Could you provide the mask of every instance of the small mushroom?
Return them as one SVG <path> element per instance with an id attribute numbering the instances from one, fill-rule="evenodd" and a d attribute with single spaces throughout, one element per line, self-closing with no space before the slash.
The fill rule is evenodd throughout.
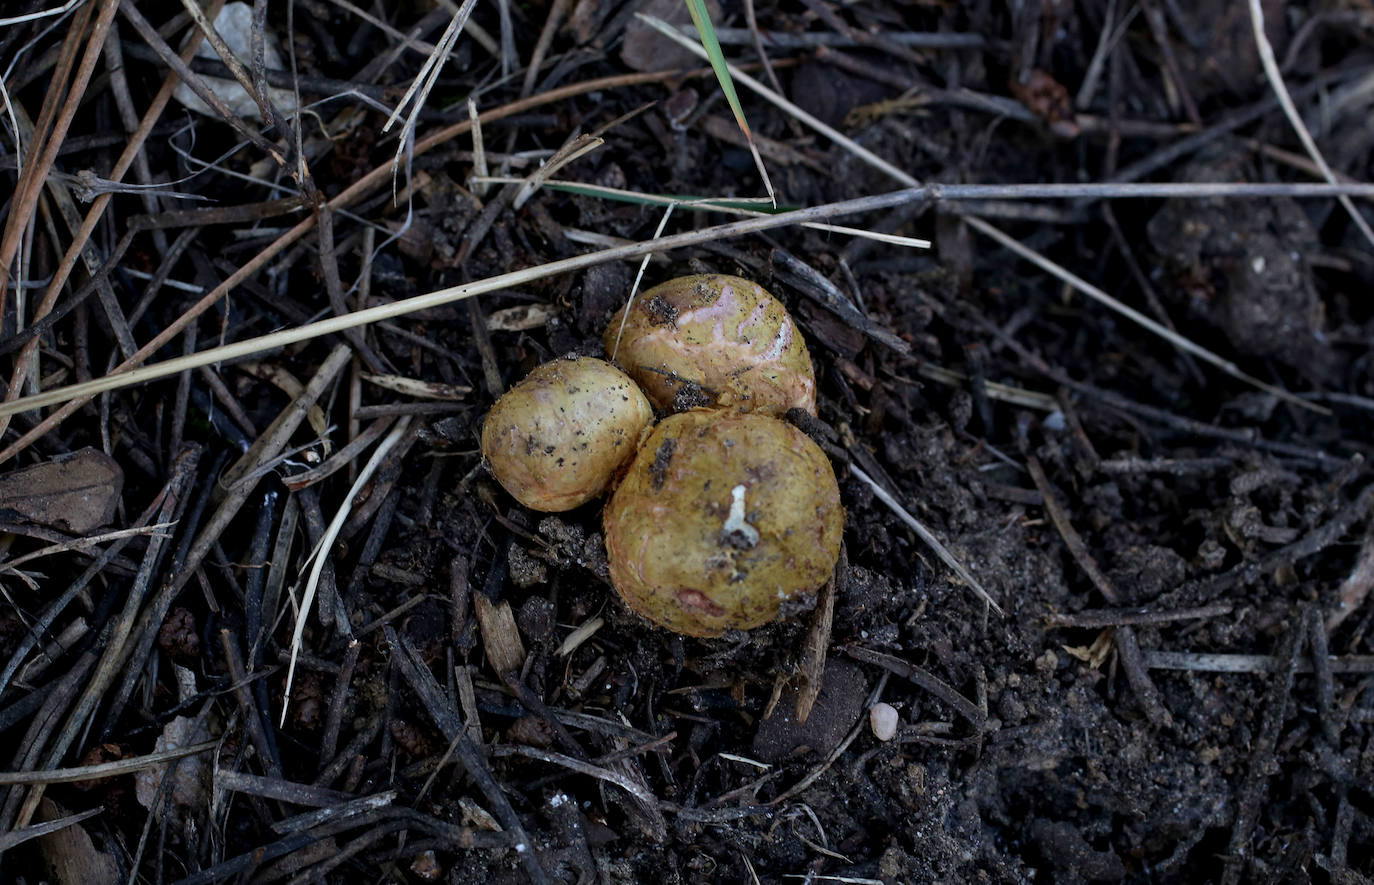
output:
<path id="1" fill-rule="evenodd" d="M 654 418 L 652 407 L 634 382 L 617 368 L 602 360 L 577 356 L 543 363 L 497 400 L 484 422 L 481 438 L 482 451 L 496 480 L 515 498 L 529 508 L 542 511 L 565 511 L 590 501 L 610 488 L 633 456 Z"/>

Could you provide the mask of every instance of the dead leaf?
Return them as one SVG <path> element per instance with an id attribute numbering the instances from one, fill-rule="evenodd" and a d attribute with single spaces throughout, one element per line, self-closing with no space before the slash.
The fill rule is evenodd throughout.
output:
<path id="1" fill-rule="evenodd" d="M 188 756 L 135 773 L 136 798 L 145 808 L 154 809 L 160 788 L 169 768 L 175 766 L 170 794 L 171 805 L 191 809 L 208 807 L 208 786 L 210 770 L 205 760 L 199 756 Z M 209 740 L 213 737 L 203 727 L 197 728 L 193 719 L 179 716 L 168 722 L 155 743 L 154 752 L 172 750 Z"/>
<path id="2" fill-rule="evenodd" d="M 577 45 L 586 44 L 599 34 L 607 12 L 602 7 L 600 0 L 578 0 L 563 30 L 573 35 Z"/>
<path id="3" fill-rule="evenodd" d="M 214 20 L 214 28 L 224 40 L 227 48 L 246 65 L 251 57 L 253 10 L 249 3 L 231 2 L 224 6 Z M 238 117 L 261 120 L 261 111 L 257 103 L 236 80 L 216 77 L 204 77 L 205 85 Z M 216 116 L 215 112 L 183 82 L 175 90 L 174 97 L 189 109 L 208 116 Z M 270 100 L 287 115 L 296 109 L 296 97 L 292 90 L 269 87 Z M 266 68 L 281 71 L 283 62 L 274 39 L 264 40 L 263 52 Z M 197 57 L 218 61 L 221 57 L 208 40 L 199 46 L 196 52 Z"/>
<path id="4" fill-rule="evenodd" d="M 112 885 L 122 881 L 118 862 L 113 855 L 96 847 L 89 833 L 79 824 L 73 824 L 38 838 L 37 843 L 52 874 L 52 880 L 59 885 Z M 68 814 L 46 796 L 40 803 L 36 820 L 40 822 L 57 820 Z"/>
<path id="5" fill-rule="evenodd" d="M 633 70 L 645 72 L 687 69 L 698 64 L 694 55 L 657 32 L 638 18 L 629 21 L 625 29 L 621 52 L 622 61 Z M 675 26 L 690 24 L 691 20 L 687 5 L 680 0 L 648 0 L 638 5 L 640 11 Z M 707 0 L 707 8 L 713 22 L 720 19 L 720 4 L 715 0 Z"/>
<path id="6" fill-rule="evenodd" d="M 847 589 L 847 575 L 848 565 L 847 554 L 843 547 L 835 570 L 819 591 L 816 607 L 811 614 L 810 623 L 799 661 L 801 680 L 795 708 L 797 723 L 805 724 L 823 688 L 826 657 L 832 633 L 835 599 Z"/>
<path id="7" fill-rule="evenodd" d="M 469 826 L 488 832 L 503 832 L 502 828 L 495 818 L 470 797 L 465 796 L 458 799 L 458 805 L 462 812 L 462 825 Z"/>
<path id="8" fill-rule="evenodd" d="M 69 455 L 0 475 L 0 512 L 11 511 L 26 521 L 66 529 L 77 534 L 85 534 L 112 521 L 123 484 L 123 471 L 111 457 L 93 448 L 85 448 Z"/>

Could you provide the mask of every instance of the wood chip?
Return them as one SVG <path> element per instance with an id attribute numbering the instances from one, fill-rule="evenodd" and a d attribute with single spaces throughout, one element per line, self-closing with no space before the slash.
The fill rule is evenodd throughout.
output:
<path id="1" fill-rule="evenodd" d="M 830 579 L 821 588 L 816 608 L 813 613 L 799 664 L 802 680 L 796 703 L 796 715 L 799 723 L 805 723 L 822 689 L 825 667 L 826 655 L 830 644 L 836 595 L 847 589 L 848 573 L 847 551 L 842 544 L 836 568 Z"/>
<path id="2" fill-rule="evenodd" d="M 486 318 L 489 331 L 526 331 L 543 327 L 556 312 L 549 304 L 535 303 L 507 308 L 495 311 Z"/>
<path id="3" fill-rule="evenodd" d="M 485 651 L 494 670 L 499 674 L 518 673 L 524 663 L 525 652 L 510 605 L 506 602 L 494 603 L 484 594 L 479 592 L 473 595 L 474 611 L 478 622 Z"/>
<path id="4" fill-rule="evenodd" d="M 459 400 L 472 391 L 470 387 L 463 385 L 453 385 L 408 378 L 402 376 L 365 373 L 361 376 L 369 383 L 385 390 L 416 398 L 438 400 Z"/>

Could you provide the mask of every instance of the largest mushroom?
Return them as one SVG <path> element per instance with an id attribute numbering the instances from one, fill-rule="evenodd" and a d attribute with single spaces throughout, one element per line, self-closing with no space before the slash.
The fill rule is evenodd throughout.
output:
<path id="1" fill-rule="evenodd" d="M 619 594 L 632 609 L 657 624 L 693 636 L 716 636 L 730 629 L 750 629 L 775 619 L 784 605 L 808 596 L 830 577 L 838 558 L 844 519 L 834 472 L 824 453 L 797 428 L 764 414 L 696 410 L 667 417 L 651 433 L 604 511 L 604 528 L 611 578 Z"/>

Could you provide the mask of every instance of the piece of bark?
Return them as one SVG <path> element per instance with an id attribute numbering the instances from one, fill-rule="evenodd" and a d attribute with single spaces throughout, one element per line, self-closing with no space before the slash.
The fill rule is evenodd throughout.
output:
<path id="1" fill-rule="evenodd" d="M 816 608 L 813 613 L 799 664 L 802 680 L 797 696 L 796 707 L 796 717 L 799 725 L 806 722 L 822 689 L 827 651 L 829 647 L 833 623 L 833 615 L 836 596 L 847 588 L 848 568 L 847 552 L 842 544 L 838 562 L 830 580 L 822 586 Z"/>

